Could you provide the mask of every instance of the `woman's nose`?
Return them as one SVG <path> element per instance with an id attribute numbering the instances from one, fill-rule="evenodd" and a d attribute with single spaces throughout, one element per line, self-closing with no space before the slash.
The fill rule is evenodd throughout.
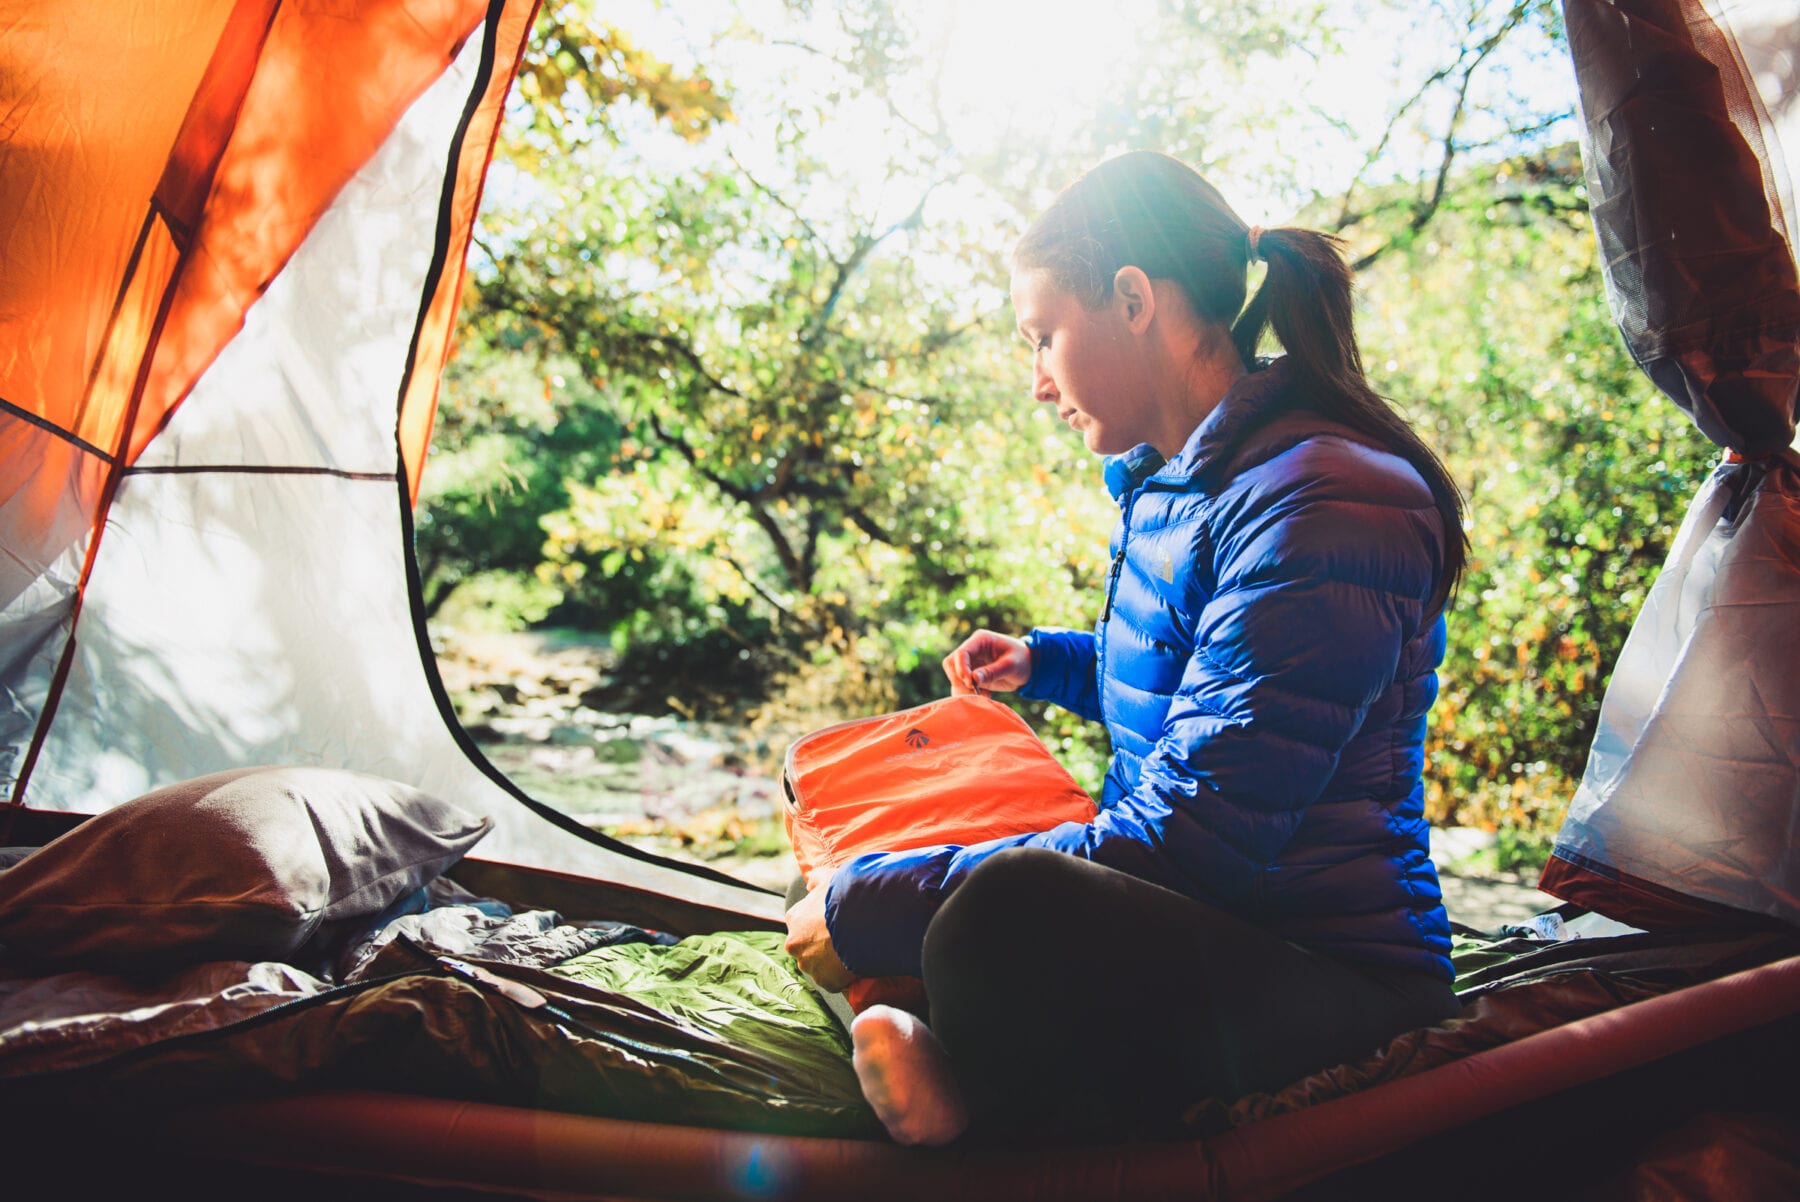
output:
<path id="1" fill-rule="evenodd" d="M 1051 375 L 1034 362 L 1033 379 L 1031 393 L 1034 400 L 1041 402 L 1050 402 L 1056 400 L 1058 395 Z"/>

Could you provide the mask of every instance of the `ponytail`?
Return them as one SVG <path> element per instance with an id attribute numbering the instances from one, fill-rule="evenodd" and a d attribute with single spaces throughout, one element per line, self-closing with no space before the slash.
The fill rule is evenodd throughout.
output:
<path id="1" fill-rule="evenodd" d="M 1309 229 L 1284 227 L 1256 231 L 1255 247 L 1267 264 L 1266 278 L 1230 328 L 1233 342 L 1246 364 L 1252 364 L 1265 328 L 1270 328 L 1286 353 L 1290 372 L 1312 406 L 1334 420 L 1365 435 L 1410 462 L 1429 486 L 1442 518 L 1445 560 L 1427 610 L 1437 614 L 1449 603 L 1466 565 L 1468 549 L 1462 495 L 1442 462 L 1406 420 L 1368 382 L 1353 325 L 1353 275 L 1337 237 Z"/>
<path id="2" fill-rule="evenodd" d="M 1437 455 L 1367 380 L 1353 326 L 1353 278 L 1339 238 L 1296 227 L 1247 227 L 1213 186 L 1180 160 L 1157 152 L 1137 151 L 1106 161 L 1066 188 L 1021 239 L 1012 256 L 1015 269 L 1048 269 L 1059 284 L 1092 310 L 1106 301 L 1118 268 L 1135 264 L 1151 278 L 1175 281 L 1202 322 L 1229 327 L 1233 344 L 1246 366 L 1253 365 L 1265 330 L 1272 329 L 1310 406 L 1406 459 L 1427 482 L 1441 514 L 1445 559 L 1426 611 L 1433 616 L 1447 605 L 1464 571 L 1468 550 L 1462 495 Z M 1246 304 L 1248 262 L 1255 257 L 1266 261 L 1268 273 Z"/>

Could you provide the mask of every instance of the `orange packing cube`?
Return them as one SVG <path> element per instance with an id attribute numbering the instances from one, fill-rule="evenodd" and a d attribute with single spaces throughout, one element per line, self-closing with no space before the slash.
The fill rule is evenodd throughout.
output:
<path id="1" fill-rule="evenodd" d="M 785 760 L 786 825 L 800 871 L 811 889 L 821 888 L 836 868 L 863 854 L 944 845 L 967 846 L 1000 837 L 1050 829 L 1067 821 L 1090 822 L 1095 814 L 1094 802 L 1016 713 L 998 701 L 962 694 L 893 713 L 839 723 L 802 736 L 789 747 Z M 923 995 L 916 979 L 859 980 L 845 994 L 858 1012 L 878 1001 L 919 1010 Z"/>

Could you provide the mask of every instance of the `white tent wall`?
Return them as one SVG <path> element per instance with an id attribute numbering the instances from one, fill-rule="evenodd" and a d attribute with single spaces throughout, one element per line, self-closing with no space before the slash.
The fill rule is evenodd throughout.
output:
<path id="1" fill-rule="evenodd" d="M 1760 102 L 1759 123 L 1765 132 L 1762 161 L 1765 183 L 1773 212 L 1784 231 L 1790 248 L 1800 247 L 1800 151 L 1800 9 L 1790 0 L 1714 0 L 1708 7 L 1718 24 L 1730 36 L 1736 62 L 1755 101 Z"/>
<path id="2" fill-rule="evenodd" d="M 1597 111 L 1585 77 L 1589 177 L 1603 244 L 1627 236 L 1609 266 L 1634 273 L 1627 305 L 1614 278 L 1613 301 L 1628 341 L 1665 389 L 1675 362 L 1689 378 L 1672 391 L 1714 440 L 1738 446 L 1737 434 L 1764 440 L 1749 460 L 1724 463 L 1694 500 L 1662 571 L 1614 667 L 1588 764 L 1559 837 L 1545 887 L 1560 893 L 1558 861 L 1641 894 L 1644 889 L 1800 923 L 1800 456 L 1793 448 L 1768 450 L 1769 437 L 1794 439 L 1793 351 L 1778 297 L 1766 307 L 1732 295 L 1711 309 L 1704 291 L 1665 304 L 1693 324 L 1657 327 L 1636 288 L 1642 243 L 1654 237 L 1704 239 L 1708 230 L 1655 225 L 1656 201 L 1631 196 L 1631 187 L 1708 188 L 1705 177 L 1652 185 L 1621 172 L 1624 188 L 1597 171 L 1633 158 L 1619 110 Z M 1790 0 L 1731 0 L 1725 4 L 1683 4 L 1695 44 L 1713 64 L 1733 123 L 1760 160 L 1768 232 L 1784 242 L 1792 261 L 1800 220 L 1794 206 L 1800 150 L 1800 16 Z M 1714 366 L 1745 346 L 1773 348 L 1755 365 L 1757 399 L 1710 388 Z M 1658 6 L 1646 28 L 1623 21 L 1624 36 L 1649 44 L 1665 32 L 1655 24 L 1672 6 Z M 1633 209 L 1636 216 L 1609 231 L 1603 213 L 1610 202 Z M 1770 277 L 1745 253 L 1753 302 Z M 1569 0 L 1573 40 L 1581 38 L 1575 8 L 1606 9 L 1608 5 Z M 1727 233 L 1734 254 L 1755 236 L 1752 230 Z M 1714 343 L 1701 345 L 1691 331 L 1711 320 Z M 1718 212 L 1745 213 L 1722 200 Z M 1666 59 L 1647 69 L 1670 73 Z M 1575 898 L 1601 909 L 1590 895 Z"/>
<path id="3" fill-rule="evenodd" d="M 1698 495 L 1614 668 L 1589 761 L 1557 843 L 1558 857 L 1604 872 L 1609 866 L 1692 898 L 1800 923 L 1800 688 L 1800 455 L 1766 477 L 1734 521 L 1723 516 L 1742 483 L 1729 471 L 1710 481 Z"/>
<path id="4" fill-rule="evenodd" d="M 52 677 L 65 640 L 88 547 L 88 515 L 96 502 L 105 466 L 102 456 L 48 431 L 26 426 L 0 446 L 0 530 L 32 529 L 30 523 L 16 519 L 11 509 L 41 509 L 37 497 L 48 491 L 58 518 L 32 542 L 13 541 L 0 556 L 0 790 L 10 795 L 43 709 Z"/>
<path id="5" fill-rule="evenodd" d="M 34 808 L 98 812 L 168 782 L 257 763 L 299 763 L 357 770 L 405 781 L 497 822 L 477 855 L 593 877 L 767 918 L 779 914 L 779 899 L 610 851 L 539 817 L 472 759 L 448 726 L 422 649 L 408 582 L 406 518 L 395 429 L 402 378 L 437 246 L 440 200 L 463 113 L 482 85 L 483 39 L 474 37 L 451 69 L 415 103 L 381 149 L 334 202 L 169 423 L 126 474 L 108 517 L 76 633 L 77 651 L 23 799 Z M 26 674 L 28 692 L 46 690 L 54 656 L 39 656 Z"/>

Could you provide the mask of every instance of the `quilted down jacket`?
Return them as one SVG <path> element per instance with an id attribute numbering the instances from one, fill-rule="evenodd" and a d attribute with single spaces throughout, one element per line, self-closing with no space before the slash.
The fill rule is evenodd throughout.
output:
<path id="1" fill-rule="evenodd" d="M 1278 361 L 1238 382 L 1168 463 L 1147 446 L 1107 462 L 1107 481 L 1121 506 L 1104 609 L 1093 632 L 1045 629 L 1030 632 L 1034 674 L 1022 697 L 1051 701 L 1107 725 L 1114 753 L 1095 821 L 964 847 L 939 847 L 863 856 L 838 871 L 826 895 L 827 920 L 839 957 L 859 975 L 917 974 L 925 927 L 943 901 L 978 863 L 1007 846 L 1037 846 L 1081 856 L 1219 906 L 1298 944 L 1348 961 L 1450 977 L 1449 932 L 1422 811 L 1423 742 L 1445 644 L 1443 621 L 1424 612 L 1441 568 L 1445 531 L 1429 488 L 1408 462 L 1308 409 Z"/>

